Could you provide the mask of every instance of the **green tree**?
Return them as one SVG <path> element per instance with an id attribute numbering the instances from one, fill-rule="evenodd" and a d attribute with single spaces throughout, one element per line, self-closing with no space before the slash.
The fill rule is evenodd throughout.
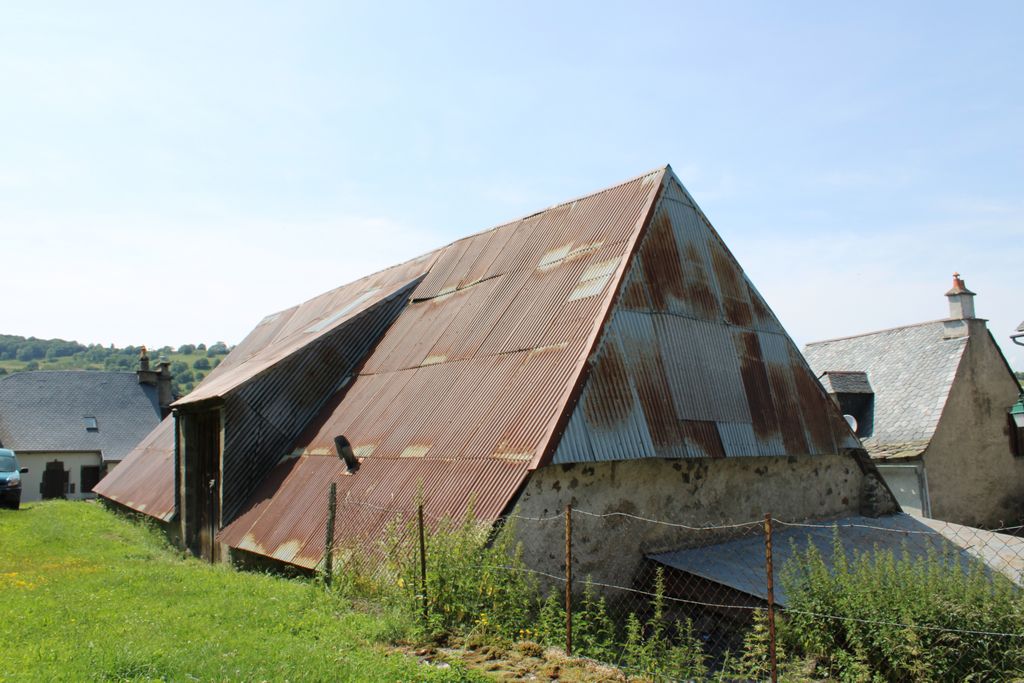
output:
<path id="1" fill-rule="evenodd" d="M 193 354 L 197 348 L 193 345 L 189 344 L 185 344 L 178 347 L 177 353 L 182 354 Z"/>
<path id="2" fill-rule="evenodd" d="M 229 351 L 227 345 L 223 341 L 219 341 L 212 345 L 211 345 L 207 351 L 207 356 L 212 357 L 218 355 L 226 355 Z"/>

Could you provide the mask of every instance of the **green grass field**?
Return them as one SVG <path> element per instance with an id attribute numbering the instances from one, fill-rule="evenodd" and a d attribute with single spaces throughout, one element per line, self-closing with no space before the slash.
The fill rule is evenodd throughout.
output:
<path id="1" fill-rule="evenodd" d="M 414 681 L 481 680 L 457 666 L 445 670 L 422 665 L 381 645 L 407 630 L 395 615 L 357 612 L 312 581 L 236 571 L 226 566 L 212 566 L 184 556 L 167 546 L 158 532 L 113 514 L 96 503 L 58 502 L 27 504 L 19 511 L 0 510 L 0 681 Z"/>

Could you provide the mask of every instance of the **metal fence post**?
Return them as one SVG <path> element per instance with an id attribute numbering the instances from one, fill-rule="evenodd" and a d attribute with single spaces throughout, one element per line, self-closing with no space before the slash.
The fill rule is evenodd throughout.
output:
<path id="1" fill-rule="evenodd" d="M 336 483 L 332 482 L 330 485 L 328 497 L 328 511 L 325 538 L 324 563 L 324 580 L 327 587 L 331 587 L 333 575 L 333 556 L 336 508 Z"/>
<path id="2" fill-rule="evenodd" d="M 773 683 L 777 682 L 776 640 L 775 625 L 773 566 L 772 539 L 772 519 L 770 513 L 766 513 L 764 522 L 765 546 L 766 589 L 767 603 L 767 618 L 768 626 L 770 679 Z"/>
<path id="3" fill-rule="evenodd" d="M 565 591 L 566 635 L 566 655 L 569 656 L 572 652 L 572 525 L 571 516 L 572 508 L 571 504 L 567 504 L 565 508 L 565 574 L 566 578 Z"/>
<path id="4" fill-rule="evenodd" d="M 422 614 L 425 625 L 428 621 L 427 580 L 426 571 L 426 557 L 425 540 L 423 503 L 419 502 L 417 507 L 418 519 L 418 534 L 420 561 L 420 592 L 422 604 Z"/>

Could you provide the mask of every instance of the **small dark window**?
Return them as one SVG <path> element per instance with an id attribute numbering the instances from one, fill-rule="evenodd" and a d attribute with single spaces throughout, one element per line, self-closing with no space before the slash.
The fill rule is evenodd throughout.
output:
<path id="1" fill-rule="evenodd" d="M 96 418 L 92 416 L 84 416 L 83 419 L 86 431 L 94 432 L 98 431 L 98 423 Z"/>
<path id="2" fill-rule="evenodd" d="M 1010 442 L 1011 450 L 1014 456 L 1019 457 L 1024 457 L 1024 427 L 1018 425 L 1013 414 L 1008 415 Z"/>
<path id="3" fill-rule="evenodd" d="M 92 492 L 94 487 L 100 480 L 100 466 L 81 466 L 81 491 L 84 493 L 88 493 Z"/>
<path id="4" fill-rule="evenodd" d="M 849 393 L 835 395 L 842 414 L 854 416 L 857 424 L 856 435 L 861 438 L 869 437 L 873 434 L 874 402 L 874 394 Z"/>

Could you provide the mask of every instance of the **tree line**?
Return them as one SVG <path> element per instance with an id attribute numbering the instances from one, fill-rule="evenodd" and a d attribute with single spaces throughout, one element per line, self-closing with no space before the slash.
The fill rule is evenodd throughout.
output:
<path id="1" fill-rule="evenodd" d="M 43 339 L 13 335 L 0 335 L 0 375 L 25 370 L 66 370 L 71 369 L 117 371 L 134 371 L 138 369 L 141 346 L 118 347 L 114 345 L 86 344 L 57 338 Z M 204 343 L 183 345 L 176 347 L 167 346 L 147 349 L 153 366 L 163 358 L 171 362 L 170 369 L 178 395 L 188 394 L 232 349 L 222 340 L 208 346 Z"/>

